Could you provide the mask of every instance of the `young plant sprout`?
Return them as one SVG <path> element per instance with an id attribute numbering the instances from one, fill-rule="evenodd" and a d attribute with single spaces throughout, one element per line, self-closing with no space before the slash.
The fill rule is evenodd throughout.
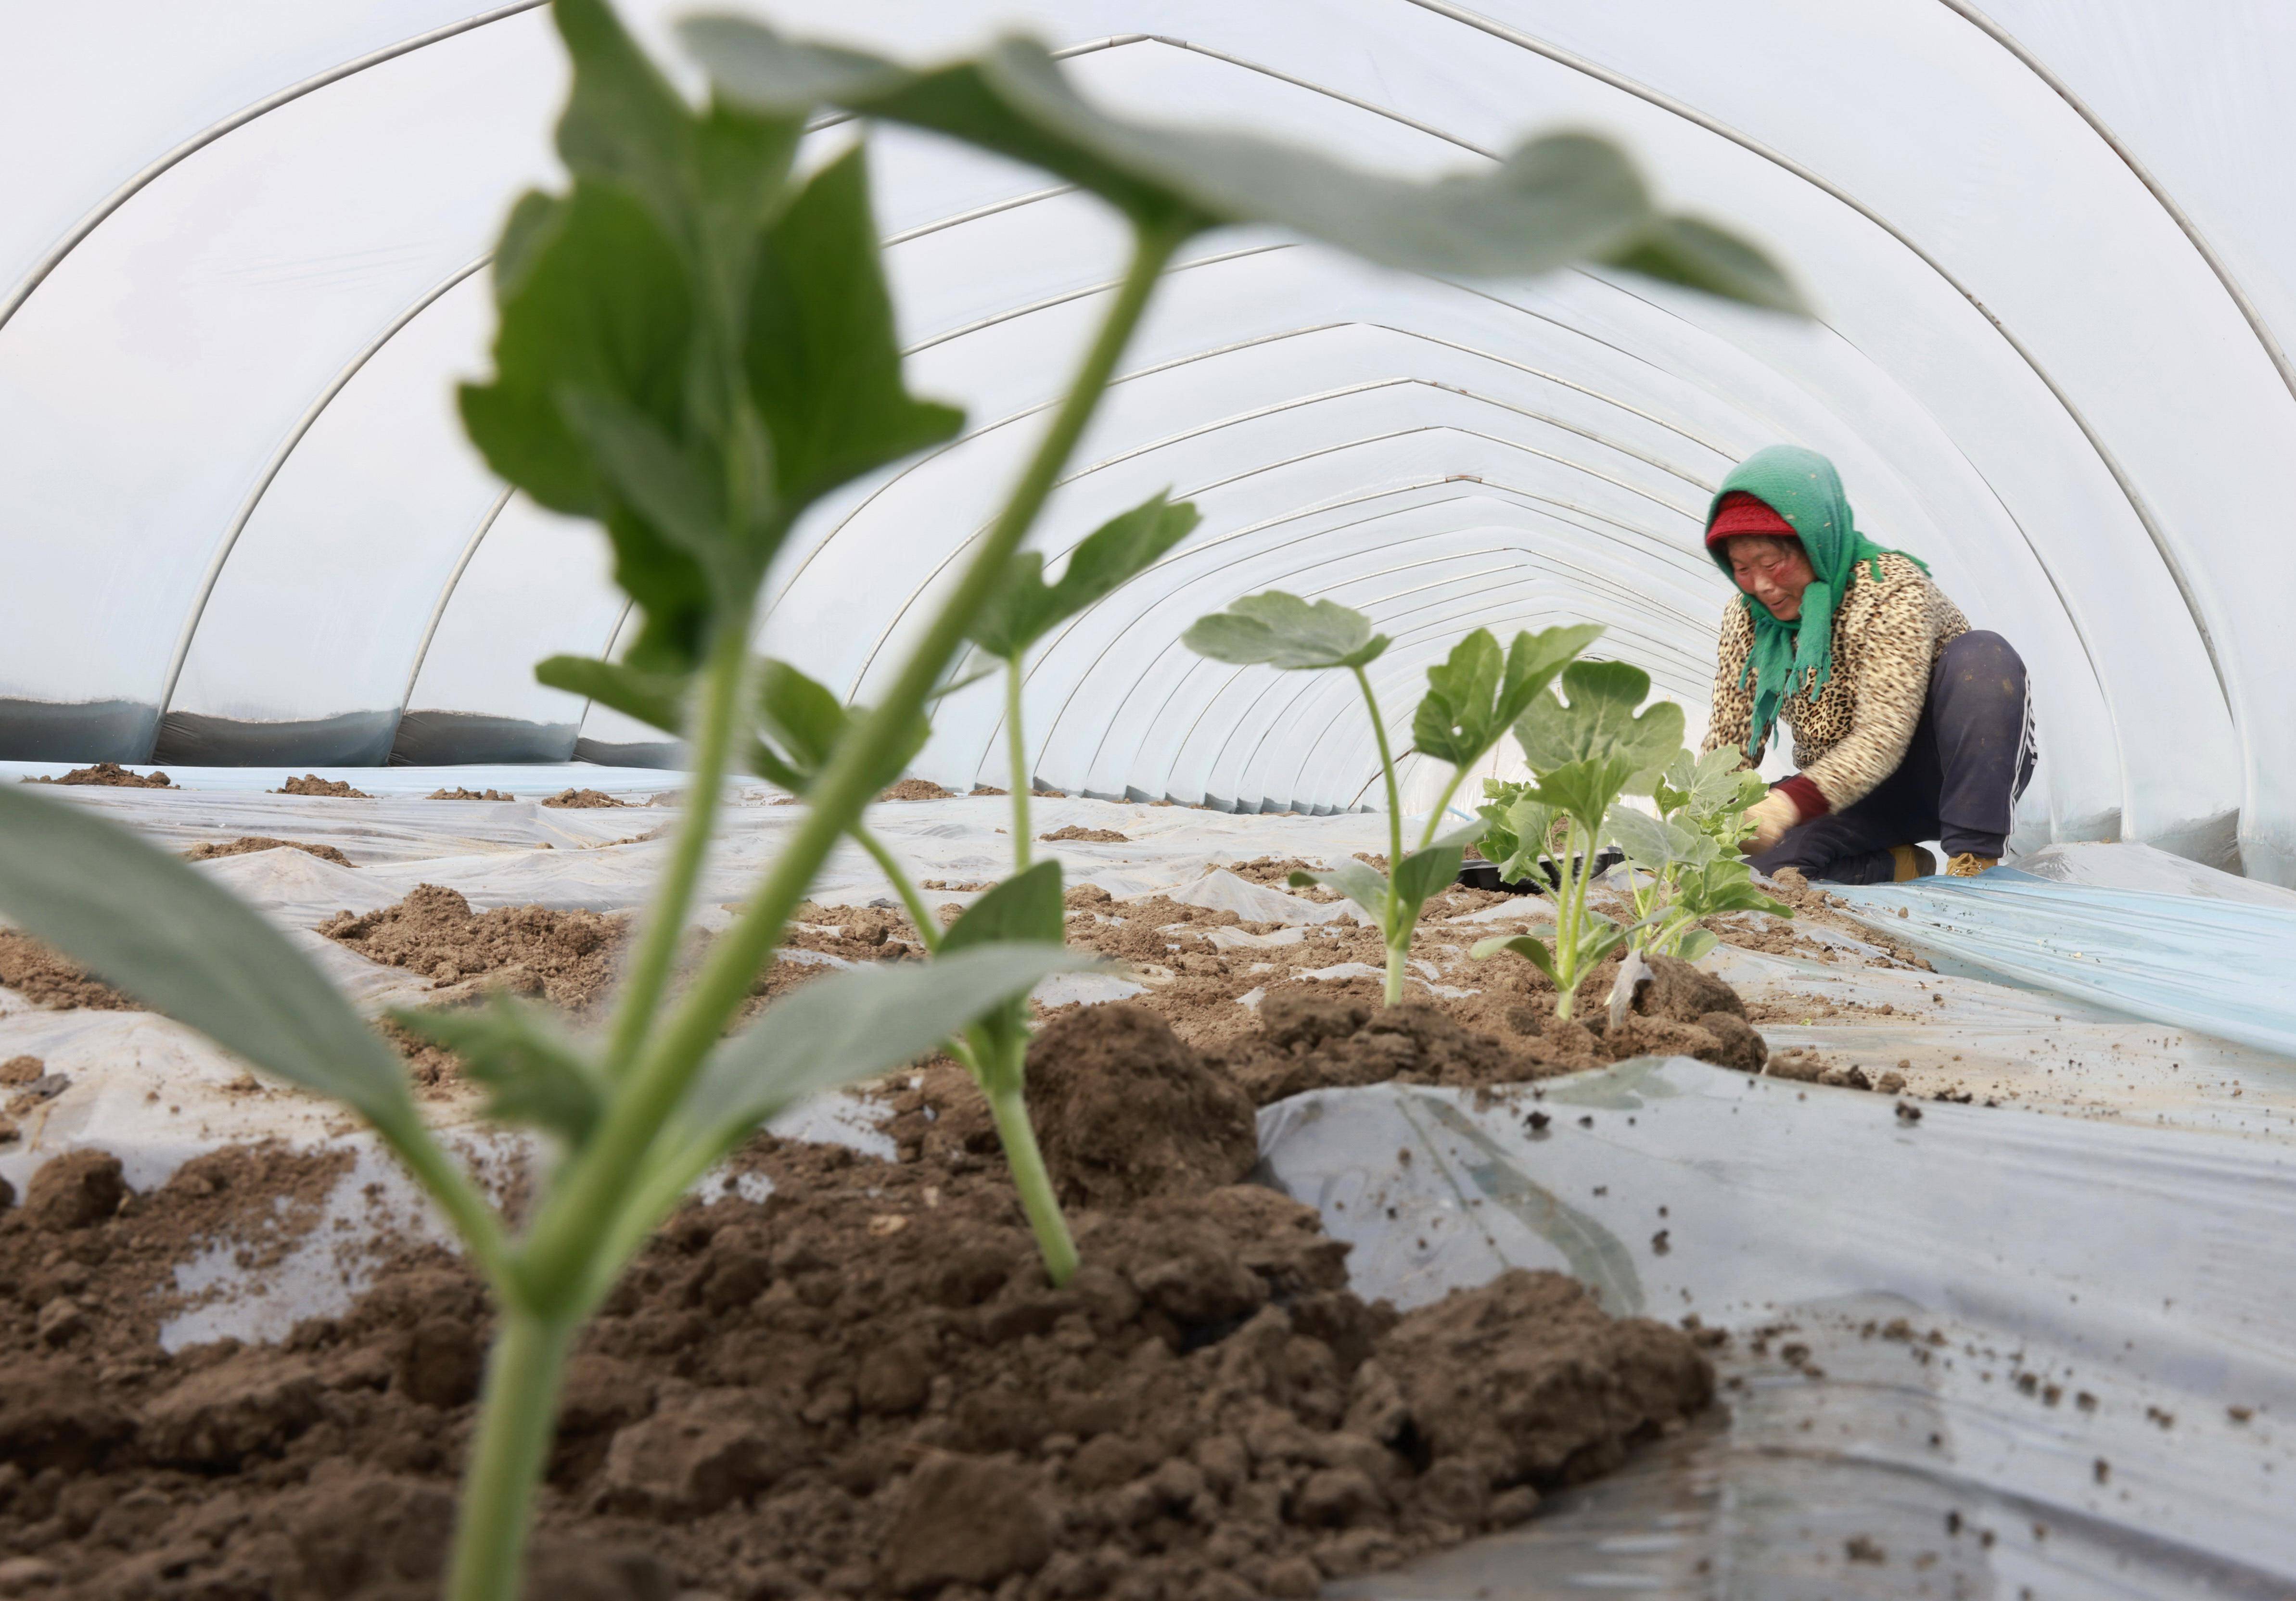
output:
<path id="1" fill-rule="evenodd" d="M 1556 923 L 1547 938 L 1527 935 L 1487 939 L 1473 945 L 1469 954 L 1479 960 L 1510 951 L 1533 962 L 1555 984 L 1557 1017 L 1572 1017 L 1577 991 L 1586 974 L 1627 941 L 1628 929 L 1587 907 L 1587 894 L 1613 805 L 1631 789 L 1652 787 L 1658 768 L 1681 745 L 1685 719 L 1680 706 L 1662 701 L 1638 711 L 1650 689 L 1649 674 L 1627 663 L 1574 661 L 1561 673 L 1563 698 L 1548 690 L 1535 698 L 1513 726 L 1535 779 L 1503 815 L 1518 848 L 1500 870 L 1502 877 L 1519 877 L 1543 861 L 1551 862 Z"/>
<path id="2" fill-rule="evenodd" d="M 1193 511 L 1153 501 L 1086 541 L 1053 586 L 1020 551 L 1091 418 L 1168 261 L 1194 235 L 1228 224 L 1274 225 L 1393 267 L 1449 274 L 1525 274 L 1589 259 L 1771 306 L 1799 309 L 1794 290 L 1759 252 L 1711 225 L 1657 212 L 1624 155 L 1598 138 L 1538 139 L 1479 174 L 1423 183 L 1376 176 L 1254 136 L 1158 127 L 1110 117 L 1078 96 L 1040 45 L 1015 40 L 928 73 L 851 52 L 794 45 L 747 20 L 701 18 L 681 29 L 715 88 L 698 109 L 635 45 L 603 0 L 555 0 L 574 78 L 556 142 L 570 185 L 517 200 L 495 257 L 495 377 L 462 391 L 464 427 L 496 472 L 542 506 L 603 525 L 639 628 L 620 661 L 553 658 L 539 675 L 676 734 L 691 753 L 686 808 L 602 1033 L 586 1037 L 522 1002 L 400 1020 L 463 1055 L 499 1119 L 534 1130 L 557 1154 L 518 1233 L 421 1121 L 395 1054 L 283 935 L 189 866 L 83 811 L 0 785 L 0 909 L 29 932 L 263 1070 L 357 1109 L 430 1195 L 491 1287 L 499 1315 L 470 1456 L 447 1592 L 456 1601 L 511 1601 L 572 1341 L 653 1229 L 706 1172 L 784 1107 L 954 1042 L 983 1082 L 1054 1277 L 1075 1262 L 1020 1100 L 1027 993 L 1046 976 L 1090 965 L 1063 947 L 1058 863 L 1026 865 L 942 934 L 864 820 L 866 805 L 923 746 L 926 709 L 966 641 L 1012 666 L 1043 631 L 1140 569 L 1188 530 Z M 791 667 L 752 656 L 763 578 L 801 515 L 839 487 L 959 436 L 962 414 L 906 390 L 860 145 L 801 174 L 794 160 L 808 122 L 825 108 L 916 126 L 1041 168 L 1113 206 L 1132 227 L 1132 257 L 1041 440 L 873 707 L 851 707 Z M 934 960 L 828 976 L 805 986 L 738 1034 L 726 1033 L 831 850 L 849 835 L 888 869 Z M 726 777 L 742 767 L 801 791 L 809 805 L 742 906 L 680 990 L 671 984 Z M 1013 790 L 1022 821 L 1029 777 L 1016 758 Z"/>
<path id="3" fill-rule="evenodd" d="M 1757 911 L 1791 918 L 1792 909 L 1760 894 L 1752 882 L 1752 869 L 1734 854 L 1745 833 L 1743 813 L 1767 790 L 1759 775 L 1742 769 L 1737 751 L 1721 748 L 1698 756 L 1678 750 L 1652 789 L 1657 819 L 1621 804 L 1613 808 L 1610 828 L 1631 870 L 1636 921 L 1632 929 L 1633 948 L 1693 960 L 1714 948 L 1718 937 L 1697 926 L 1702 919 L 1731 911 Z"/>
<path id="4" fill-rule="evenodd" d="M 1568 625 L 1518 635 L 1504 655 L 1491 633 L 1480 628 L 1462 640 L 1445 662 L 1428 668 L 1429 689 L 1412 719 L 1416 749 L 1453 764 L 1453 774 L 1430 813 L 1416 847 L 1405 854 L 1400 797 L 1387 729 L 1365 667 L 1390 643 L 1363 614 L 1329 600 L 1310 601 L 1273 591 L 1238 600 L 1226 611 L 1201 618 L 1183 637 L 1189 649 L 1218 661 L 1292 670 L 1346 670 L 1353 674 L 1368 710 L 1381 761 L 1390 830 L 1391 876 L 1355 857 L 1329 870 L 1292 872 L 1293 885 L 1322 884 L 1341 892 L 1381 927 L 1386 949 L 1384 1000 L 1390 1007 L 1400 1003 L 1411 939 L 1425 901 L 1456 880 L 1464 846 L 1480 838 L 1487 824 L 1480 820 L 1439 836 L 1437 830 L 1461 782 L 1569 662 L 1602 632 L 1600 625 Z"/>

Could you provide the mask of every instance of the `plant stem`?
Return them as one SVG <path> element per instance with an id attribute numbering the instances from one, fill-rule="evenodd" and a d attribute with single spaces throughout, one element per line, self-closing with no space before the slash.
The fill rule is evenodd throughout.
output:
<path id="1" fill-rule="evenodd" d="M 685 919 L 709 844 L 748 676 L 749 609 L 721 618 L 702 676 L 692 778 L 676 844 L 617 1002 L 605 1065 L 610 1077 L 619 1077 L 635 1059 L 655 1015 L 683 935 Z"/>
<path id="2" fill-rule="evenodd" d="M 1015 872 L 1026 870 L 1030 863 L 1030 800 L 1031 777 L 1021 722 L 1022 707 L 1021 663 L 1017 656 L 1006 660 L 1005 715 L 1013 820 Z"/>
<path id="3" fill-rule="evenodd" d="M 554 1432 L 558 1391 L 565 1357 L 575 1327 L 572 1321 L 545 1319 L 505 1304 L 488 1363 L 482 1409 L 467 1466 L 447 1595 L 450 1601 L 514 1601 L 518 1595 L 534 1494 Z"/>
<path id="4" fill-rule="evenodd" d="M 1578 903 L 1574 892 L 1584 867 L 1578 849 L 1578 826 L 1575 819 L 1567 819 L 1563 853 L 1560 863 L 1561 881 L 1557 887 L 1557 928 L 1555 962 L 1559 995 L 1555 1014 L 1559 1020 L 1569 1020 L 1572 1016 L 1578 983 Z"/>
<path id="5" fill-rule="evenodd" d="M 857 821 L 849 829 L 852 837 L 869 854 L 883 871 L 902 900 L 922 943 L 929 954 L 938 952 L 941 929 L 898 860 L 873 832 Z"/>
<path id="6" fill-rule="evenodd" d="M 1058 1202 L 1026 1108 L 1020 1063 L 1006 1063 L 996 1083 L 983 1086 L 1027 1217 L 1045 1262 L 1049 1278 L 1055 1287 L 1065 1285 L 1078 1269 L 1079 1256 Z M 1014 1049 L 1026 1049 L 1024 1039 Z"/>
<path id="7" fill-rule="evenodd" d="M 1360 665 L 1351 667 L 1367 706 L 1382 764 L 1390 840 L 1384 933 L 1388 948 L 1383 1001 L 1389 1008 L 1399 1004 L 1404 992 L 1404 951 L 1407 951 L 1411 929 L 1401 926 L 1404 912 L 1395 888 L 1395 877 L 1403 857 L 1399 795 L 1392 756 L 1380 708 L 1367 674 Z"/>
<path id="8" fill-rule="evenodd" d="M 592 1145 L 576 1160 L 536 1223 L 526 1254 L 529 1281 L 538 1293 L 574 1303 L 593 1276 L 590 1254 L 622 1204 L 648 1151 L 732 1013 L 741 1004 L 821 864 L 873 794 L 871 778 L 898 744 L 964 639 L 964 631 L 1004 577 L 1010 557 L 1032 525 L 1095 407 L 1166 265 L 1186 233 L 1174 231 L 1140 233 L 1125 280 L 1050 427 L 966 571 L 873 712 L 849 733 L 811 789 L 806 816 L 735 923 L 715 944 L 677 1009 L 630 1072 Z"/>

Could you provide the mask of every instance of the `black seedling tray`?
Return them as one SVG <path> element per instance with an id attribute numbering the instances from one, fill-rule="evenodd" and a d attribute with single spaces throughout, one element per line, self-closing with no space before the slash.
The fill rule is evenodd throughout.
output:
<path id="1" fill-rule="evenodd" d="M 1560 885 L 1559 874 L 1554 865 L 1541 863 L 1541 877 L 1508 881 L 1500 879 L 1496 865 L 1485 861 L 1470 861 L 1463 863 L 1456 880 L 1461 886 L 1487 890 L 1496 890 L 1516 894 L 1544 894 Z M 1625 860 L 1622 852 L 1614 847 L 1606 847 L 1595 857 L 1595 872 L 1601 874 Z"/>

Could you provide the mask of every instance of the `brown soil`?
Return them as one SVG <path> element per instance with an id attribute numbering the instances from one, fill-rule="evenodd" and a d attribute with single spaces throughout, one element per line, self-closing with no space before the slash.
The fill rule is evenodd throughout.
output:
<path id="1" fill-rule="evenodd" d="M 1243 862 L 1228 864 L 1226 870 L 1252 882 L 1288 889 L 1288 878 L 1291 871 L 1320 870 L 1327 864 L 1321 862 L 1295 857 L 1262 856 Z"/>
<path id="2" fill-rule="evenodd" d="M 594 788 L 570 788 L 540 801 L 541 806 L 560 809 L 594 809 L 623 807 L 630 804 Z"/>
<path id="3" fill-rule="evenodd" d="M 1002 1165 L 915 1155 L 897 1164 L 761 1139 L 742 1160 L 775 1181 L 771 1198 L 687 1206 L 648 1248 L 578 1344 L 543 1499 L 530 1595 L 637 1601 L 693 1589 L 721 1596 L 1285 1597 L 1523 1518 L 1545 1491 L 1610 1469 L 1632 1440 L 1672 1428 L 1710 1400 L 1712 1370 L 1688 1335 L 1650 1321 L 1609 1319 L 1573 1280 L 1520 1271 L 1402 1317 L 1347 1291 L 1343 1246 L 1322 1237 L 1314 1211 L 1263 1188 L 1227 1185 L 1072 1215 L 1086 1267 L 1064 1291 L 1047 1287 Z M 127 1197 L 100 1156 L 52 1163 L 23 1207 L 0 1216 L 0 1261 L 17 1293 L 0 1304 L 0 1544 L 49 1595 L 406 1599 L 434 1593 L 451 1523 L 455 1471 L 469 1436 L 487 1316 L 478 1285 L 454 1258 L 410 1248 L 344 1317 L 306 1322 L 283 1347 L 157 1352 L 151 1292 L 179 1255 L 235 1218 L 277 1238 L 309 1222 L 312 1206 L 268 1221 L 271 1194 L 323 1194 L 316 1170 L 265 1181 L 237 1151 L 200 1160 L 154 1196 Z M 1129 1075 L 1123 1033 L 1132 1023 L 1091 1059 Z"/>
<path id="4" fill-rule="evenodd" d="M 950 880 L 928 878 L 920 886 L 925 889 L 947 893 L 984 892 L 996 886 L 993 880 Z"/>
<path id="5" fill-rule="evenodd" d="M 197 862 L 230 857 L 282 848 L 299 850 L 333 863 L 348 867 L 356 865 L 340 850 L 331 845 L 298 842 L 266 837 L 241 837 L 226 843 L 203 843 L 184 853 L 184 860 Z"/>
<path id="6" fill-rule="evenodd" d="M 877 798 L 881 801 L 907 801 L 937 800 L 955 797 L 955 793 L 929 780 L 910 778 L 899 780 L 883 791 Z"/>
<path id="7" fill-rule="evenodd" d="M 970 793 L 972 796 L 1008 796 L 1009 790 L 977 782 Z"/>
<path id="8" fill-rule="evenodd" d="M 475 914 L 459 891 L 422 884 L 394 905 L 367 913 L 340 912 L 317 930 L 373 960 L 430 976 L 436 988 L 444 989 L 476 980 L 521 994 L 541 995 L 577 1012 L 602 999 L 612 982 L 615 955 L 627 930 L 627 919 L 586 911 L 556 911 L 537 906 L 505 907 Z"/>
<path id="9" fill-rule="evenodd" d="M 49 1009 L 140 1009 L 135 1001 L 86 973 L 57 952 L 18 930 L 0 928 L 0 984 Z"/>
<path id="10" fill-rule="evenodd" d="M 369 795 L 352 787 L 348 781 L 322 780 L 315 774 L 307 774 L 301 778 L 289 778 L 279 789 L 270 793 L 292 795 L 358 798 L 374 798 Z"/>
<path id="11" fill-rule="evenodd" d="M 1038 839 L 1047 842 L 1129 843 L 1129 837 L 1119 831 L 1103 829 L 1089 829 L 1076 825 L 1070 825 L 1054 831 L 1040 835 Z"/>
<path id="12" fill-rule="evenodd" d="M 1025 1099 L 1063 1205 L 1117 1207 L 1164 1194 L 1197 1192 L 1244 1180 L 1258 1161 L 1254 1105 L 1230 1078 L 1177 1038 L 1160 1017 L 1141 1008 L 1119 1004 L 1079 1010 L 1057 1017 L 1040 1032 L 1029 1049 Z"/>
<path id="13" fill-rule="evenodd" d="M 490 788 L 483 790 L 474 790 L 459 786 L 451 790 L 442 788 L 430 793 L 426 798 L 433 800 L 456 800 L 501 802 L 515 801 L 516 796 Z"/>
<path id="14" fill-rule="evenodd" d="M 29 783 L 153 788 L 178 788 L 164 772 L 156 771 L 147 775 L 140 775 L 114 763 L 103 762 L 92 766 L 72 770 L 61 777 L 28 777 L 19 781 Z"/>

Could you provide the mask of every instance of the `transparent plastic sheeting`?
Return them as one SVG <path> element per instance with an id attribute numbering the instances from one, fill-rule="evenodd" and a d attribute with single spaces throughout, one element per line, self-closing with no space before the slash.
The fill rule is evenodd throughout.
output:
<path id="1" fill-rule="evenodd" d="M 2183 1028 L 2195 1029 L 2291 1058 L 2296 1053 L 2296 907 L 2154 891 L 2054 882 L 2010 869 L 1997 869 L 1975 879 L 1931 878 L 1896 885 L 1837 888 L 1859 917 L 1923 949 L 2011 979 Z"/>
<path id="2" fill-rule="evenodd" d="M 1619 1489 L 1567 1499 L 1518 1534 L 1341 1587 L 1345 1596 L 1546 1597 L 1623 1589 L 1754 1601 L 1822 1597 L 2264 1597 L 2296 1592 L 2296 1528 L 2285 1515 L 2296 1469 L 2296 1161 L 2281 1147 L 1931 1103 L 1909 1123 L 1888 1097 L 1750 1076 L 1682 1058 L 1643 1059 L 1497 1096 L 1401 1085 L 1311 1092 L 1261 1112 L 1262 1176 L 1320 1210 L 1327 1230 L 1349 1241 L 1357 1292 L 1415 1306 L 1515 1267 L 1566 1270 L 1592 1286 L 1612 1313 L 1701 1319 L 1734 1331 L 1722 1360 L 1727 1421 L 1675 1444 Z M 1883 1561 L 1849 1561 L 1848 1542 L 1863 1538 Z"/>
<path id="3" fill-rule="evenodd" d="M 2198 29 L 2163 0 L 1699 4 L 1595 7 L 1563 0 L 745 0 L 781 26 L 923 60 L 1017 27 L 1063 50 L 1087 92 L 1136 113 L 1253 127 L 1392 171 L 1470 167 L 1539 128 L 1588 127 L 1628 142 L 1671 203 L 1724 217 L 1765 241 L 1808 287 L 1823 317 L 1800 326 L 1602 273 L 1472 286 L 1397 277 L 1257 233 L 1206 237 L 1179 263 L 1052 505 L 1039 539 L 1055 559 L 1100 519 L 1168 486 L 1204 510 L 1198 537 L 1047 643 L 1025 692 L 1036 774 L 1068 790 L 1259 809 L 1349 807 L 1376 788 L 1374 745 L 1344 682 L 1211 666 L 1175 644 L 1193 617 L 1270 585 L 1364 606 L 1396 641 L 1377 682 L 1399 736 L 1423 667 L 1465 630 L 1592 619 L 1697 716 L 1726 586 L 1698 548 L 1700 510 L 1728 462 L 1782 437 L 1827 451 L 1874 535 L 1923 554 L 1973 623 L 2007 633 L 2031 665 L 2046 757 L 2018 822 L 2020 845 L 2125 837 L 2296 884 L 2296 734 L 2279 692 L 2296 670 L 2296 550 L 2285 537 L 2296 419 L 2284 357 L 2296 320 L 2296 177 L 2257 155 L 2296 143 L 2296 18 L 2263 0 L 2227 0 Z M 250 0 L 222 33 L 157 0 L 12 16 L 0 135 L 44 151 L 0 219 L 0 487 L 11 582 L 0 591 L 0 756 L 217 762 L 676 760 L 647 730 L 530 682 L 541 656 L 611 650 L 626 624 L 595 535 L 508 497 L 459 436 L 451 384 L 486 367 L 488 255 L 514 193 L 556 178 L 547 135 L 565 71 L 545 14 L 530 4 L 383 0 L 331 9 Z M 963 437 L 842 492 L 805 520 L 770 580 L 758 643 L 862 700 L 876 693 L 1013 474 L 1120 266 L 1121 232 L 1097 207 L 1030 170 L 893 132 L 874 146 L 878 208 L 915 387 L 967 407 Z M 919 771 L 959 788 L 996 768 L 1002 698 L 987 684 L 948 702 Z M 689 0 L 628 0 L 624 13 L 660 52 Z M 1406 804 L 1424 806 L 1442 774 L 1413 762 Z"/>

